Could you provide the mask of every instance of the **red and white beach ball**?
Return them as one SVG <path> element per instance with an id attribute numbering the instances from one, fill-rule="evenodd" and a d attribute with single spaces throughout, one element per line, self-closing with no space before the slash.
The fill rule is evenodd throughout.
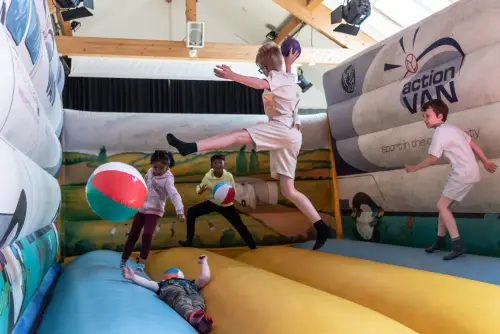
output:
<path id="1" fill-rule="evenodd" d="M 227 182 L 218 182 L 214 187 L 212 193 L 214 198 L 214 202 L 219 205 L 222 205 L 229 204 L 234 201 L 235 195 L 235 190 L 233 186 L 229 183 Z"/>
<path id="2" fill-rule="evenodd" d="M 100 166 L 93 172 L 88 181 L 86 187 L 86 195 L 87 201 L 91 209 L 99 216 L 105 220 L 116 222 L 122 222 L 134 216 L 139 209 L 143 206 L 147 196 L 147 187 L 143 178 L 139 171 L 133 167 L 127 164 L 119 162 L 110 162 Z"/>

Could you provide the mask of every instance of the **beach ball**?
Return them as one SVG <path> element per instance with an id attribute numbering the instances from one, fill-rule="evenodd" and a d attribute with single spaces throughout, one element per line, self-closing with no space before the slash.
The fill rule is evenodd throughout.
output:
<path id="1" fill-rule="evenodd" d="M 100 166 L 93 172 L 88 181 L 86 187 L 86 199 L 91 209 L 102 219 L 114 222 L 122 222 L 131 218 L 143 205 L 147 196 L 147 187 L 143 178 L 139 171 L 133 167 L 127 164 L 119 162 L 110 162 Z"/>
<path id="2" fill-rule="evenodd" d="M 218 182 L 214 187 L 212 191 L 215 203 L 220 205 L 223 204 L 228 204 L 234 201 L 235 195 L 235 190 L 233 186 L 229 183 L 227 182 Z"/>
<path id="3" fill-rule="evenodd" d="M 165 271 L 162 277 L 162 280 L 165 280 L 173 278 L 184 278 L 184 274 L 183 273 L 180 269 L 176 268 L 170 268 L 166 271 Z"/>
<path id="4" fill-rule="evenodd" d="M 294 53 L 296 51 L 298 51 L 300 57 L 301 51 L 301 46 L 299 42 L 295 39 L 291 38 L 287 38 L 281 45 L 281 52 L 283 56 L 288 56 L 291 50 L 293 49 Z"/>

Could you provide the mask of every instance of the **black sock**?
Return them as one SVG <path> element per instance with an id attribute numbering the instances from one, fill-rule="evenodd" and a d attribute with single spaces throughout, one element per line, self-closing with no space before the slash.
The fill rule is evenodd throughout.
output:
<path id="1" fill-rule="evenodd" d="M 169 133 L 166 137 L 169 144 L 177 149 L 182 156 L 184 156 L 197 152 L 197 146 L 196 142 L 184 142 L 180 140 L 173 135 Z"/>
<path id="2" fill-rule="evenodd" d="M 329 236 L 329 229 L 328 225 L 323 222 L 323 220 L 320 220 L 316 222 L 315 221 L 314 226 L 317 232 L 316 241 L 314 247 L 313 245 L 313 250 L 319 249 L 320 248 L 324 245 L 327 240 Z"/>
<path id="3" fill-rule="evenodd" d="M 442 248 L 444 248 L 446 245 L 445 236 L 437 236 L 436 243 L 436 245 Z"/>
<path id="4" fill-rule="evenodd" d="M 465 250 L 462 244 L 460 237 L 459 237 L 452 239 L 452 249 L 448 254 L 443 257 L 444 260 L 452 260 L 464 254 L 465 254 Z"/>
<path id="5" fill-rule="evenodd" d="M 460 237 L 459 237 L 452 239 L 452 250 L 460 252 L 464 250 L 463 249 L 462 243 Z"/>

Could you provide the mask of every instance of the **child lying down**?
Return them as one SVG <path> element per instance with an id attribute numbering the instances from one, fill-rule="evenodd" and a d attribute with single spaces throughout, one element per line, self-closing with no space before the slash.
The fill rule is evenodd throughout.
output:
<path id="1" fill-rule="evenodd" d="M 164 274 L 160 282 L 151 281 L 146 278 L 136 275 L 132 269 L 127 266 L 122 269 L 122 273 L 124 278 L 131 281 L 136 284 L 153 291 L 166 303 L 194 327 L 200 333 L 207 333 L 211 330 L 213 321 L 210 316 L 205 315 L 205 300 L 199 291 L 210 281 L 210 270 L 208 265 L 206 255 L 198 256 L 198 262 L 201 267 L 200 275 L 194 280 L 186 280 L 182 271 L 176 268 L 170 268 Z"/>

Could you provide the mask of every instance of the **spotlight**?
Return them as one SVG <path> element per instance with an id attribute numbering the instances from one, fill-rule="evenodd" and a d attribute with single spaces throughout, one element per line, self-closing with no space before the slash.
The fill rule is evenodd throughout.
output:
<path id="1" fill-rule="evenodd" d="M 311 83 L 304 77 L 302 68 L 299 67 L 297 71 L 298 75 L 298 86 L 301 88 L 302 92 L 303 93 L 304 93 L 310 89 L 313 85 L 312 83 Z"/>
<path id="2" fill-rule="evenodd" d="M 81 23 L 77 21 L 72 21 L 70 25 L 72 31 L 75 32 L 81 27 Z"/>
<path id="3" fill-rule="evenodd" d="M 278 34 L 274 31 L 270 31 L 266 36 L 267 39 L 271 41 L 274 41 L 276 39 L 277 35 Z"/>
<path id="4" fill-rule="evenodd" d="M 369 17 L 371 13 L 371 6 L 369 0 L 350 0 L 346 6 L 341 5 L 331 12 L 331 24 L 335 24 L 340 23 L 334 30 L 336 32 L 348 34 L 356 36 L 359 32 L 361 23 Z M 343 18 L 346 22 L 345 24 L 341 23 Z"/>

